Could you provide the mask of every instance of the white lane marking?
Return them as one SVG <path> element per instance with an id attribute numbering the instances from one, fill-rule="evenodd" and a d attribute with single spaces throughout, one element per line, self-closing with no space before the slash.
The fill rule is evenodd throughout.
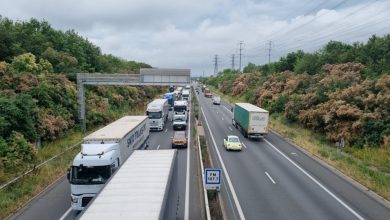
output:
<path id="1" fill-rule="evenodd" d="M 231 110 L 227 108 L 227 107 L 223 105 L 224 108 L 231 114 L 232 114 Z"/>
<path id="2" fill-rule="evenodd" d="M 215 113 L 219 114 L 218 111 Z"/>
<path id="3" fill-rule="evenodd" d="M 229 125 L 228 129 L 229 127 L 229 130 L 233 131 L 231 127 Z"/>
<path id="4" fill-rule="evenodd" d="M 188 124 L 188 128 L 187 126 L 188 132 L 187 131 L 188 137 L 187 136 L 188 141 L 187 153 L 186 176 L 186 185 L 185 202 L 185 206 L 184 219 L 187 220 L 189 219 L 189 181 L 190 175 L 189 177 L 190 169 L 190 160 L 191 142 L 191 120 L 191 103 L 190 105 L 189 117 Z"/>
<path id="5" fill-rule="evenodd" d="M 201 108 L 202 113 L 207 125 L 209 131 L 216 151 L 222 167 L 231 192 L 236 206 L 240 217 L 243 220 L 245 220 L 245 217 L 238 199 L 237 195 L 235 191 L 232 183 L 227 170 L 224 163 L 220 153 L 218 149 L 213 135 L 211 130 L 206 116 L 203 110 L 203 108 Z"/>
<path id="6" fill-rule="evenodd" d="M 221 119 L 224 120 L 224 118 Z"/>
<path id="7" fill-rule="evenodd" d="M 160 146 L 159 144 L 157 147 L 157 150 L 159 150 Z"/>
<path id="8" fill-rule="evenodd" d="M 265 173 L 269 179 L 270 179 L 273 184 L 277 184 L 276 183 L 273 179 L 268 173 L 269 172 L 265 172 Z"/>
<path id="9" fill-rule="evenodd" d="M 316 184 L 332 197 L 349 211 L 356 217 L 361 220 L 363 220 L 365 219 L 361 216 L 355 211 L 345 203 L 328 189 L 324 186 L 312 176 L 302 168 L 298 165 L 282 152 L 278 149 L 271 143 L 268 140 L 264 139 L 268 144 L 286 159 L 304 174 Z"/>
<path id="10" fill-rule="evenodd" d="M 298 155 L 294 152 L 290 153 L 295 156 L 296 156 Z"/>
<path id="11" fill-rule="evenodd" d="M 67 216 L 72 210 L 72 207 L 70 207 L 61 217 L 59 220 L 64 220 Z"/>
<path id="12" fill-rule="evenodd" d="M 168 130 L 167 128 L 164 132 L 166 133 Z"/>
<path id="13" fill-rule="evenodd" d="M 242 145 L 246 148 L 247 148 L 245 144 L 243 142 Z"/>

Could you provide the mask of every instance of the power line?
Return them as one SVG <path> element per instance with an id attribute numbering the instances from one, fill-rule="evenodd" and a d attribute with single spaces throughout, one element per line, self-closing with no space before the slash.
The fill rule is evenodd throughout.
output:
<path id="1" fill-rule="evenodd" d="M 285 32 L 281 34 L 279 34 L 278 38 L 275 39 L 279 39 L 284 36 L 286 36 L 291 33 L 296 31 L 307 25 L 311 23 L 317 19 L 327 14 L 331 11 L 334 10 L 342 5 L 348 1 L 350 0 L 343 0 L 343 1 L 337 4 L 331 8 L 332 9 L 316 17 L 314 17 L 307 22 L 304 23 L 300 25 L 299 26 L 292 29 L 288 30 Z"/>
<path id="2" fill-rule="evenodd" d="M 243 41 L 240 41 L 239 44 L 239 70 L 241 73 L 241 69 L 242 57 L 242 52 L 243 48 L 242 50 Z"/>
<path id="3" fill-rule="evenodd" d="M 371 2 L 370 2 L 355 10 L 351 12 L 334 22 L 332 22 L 323 27 L 321 31 L 315 33 L 317 37 L 320 36 L 325 33 L 325 36 L 331 36 L 328 31 L 331 31 L 328 29 L 331 29 L 333 33 L 334 32 L 341 30 L 345 31 L 346 30 L 343 26 L 339 27 L 341 28 L 335 29 L 333 25 L 337 22 L 344 20 L 349 17 L 364 9 L 365 9 L 372 4 L 377 2 L 379 0 L 375 0 Z M 293 41 L 296 42 L 302 41 L 307 38 L 308 35 L 313 34 L 315 34 L 314 33 L 313 29 L 311 32 L 302 34 L 301 35 L 296 37 Z M 286 39 L 285 42 L 280 43 L 280 46 L 287 45 L 288 43 Z M 380 11 L 379 14 L 384 11 L 387 11 L 386 7 L 384 10 Z M 361 24 L 359 25 L 355 25 L 358 26 L 365 26 Z M 353 26 L 349 26 L 349 30 L 351 27 L 355 27 Z M 373 18 L 371 17 L 369 20 L 370 20 Z M 377 16 L 378 14 L 378 13 L 376 14 Z"/>
<path id="4" fill-rule="evenodd" d="M 215 55 L 214 60 L 214 74 L 217 74 L 218 72 L 218 55 Z"/>
<path id="5" fill-rule="evenodd" d="M 231 69 L 234 70 L 235 68 L 235 54 L 232 54 L 232 60 L 231 58 L 232 64 L 232 65 Z"/>
<path id="6" fill-rule="evenodd" d="M 272 41 L 269 41 L 268 56 L 268 64 L 270 64 L 271 60 L 271 55 L 272 45 Z"/>

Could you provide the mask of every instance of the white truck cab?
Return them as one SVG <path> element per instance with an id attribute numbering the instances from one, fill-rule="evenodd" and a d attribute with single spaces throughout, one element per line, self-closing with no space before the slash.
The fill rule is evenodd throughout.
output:
<path id="1" fill-rule="evenodd" d="M 149 103 L 146 110 L 146 115 L 148 116 L 150 125 L 150 130 L 156 130 L 161 131 L 163 130 L 168 118 L 170 106 L 167 99 L 156 99 Z"/>
<path id="2" fill-rule="evenodd" d="M 71 166 L 68 171 L 67 177 L 71 187 L 71 206 L 73 210 L 83 210 L 93 198 L 103 187 L 106 182 L 113 174 L 132 153 L 136 149 L 141 149 L 148 145 L 149 131 L 149 125 L 147 116 L 126 116 L 96 131 L 84 138 L 81 150 L 75 157 Z"/>

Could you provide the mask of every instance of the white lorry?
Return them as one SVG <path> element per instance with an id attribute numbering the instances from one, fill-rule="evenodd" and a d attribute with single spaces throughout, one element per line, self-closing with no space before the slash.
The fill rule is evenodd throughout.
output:
<path id="1" fill-rule="evenodd" d="M 152 219 L 159 220 L 164 218 L 164 213 L 167 200 L 176 159 L 176 150 L 166 149 L 168 150 L 141 150 L 135 151 L 114 176 L 109 181 L 106 185 L 81 215 L 80 220 L 114 220 L 127 219 L 148 220 Z"/>
<path id="2" fill-rule="evenodd" d="M 70 183 L 71 189 L 71 207 L 75 210 L 83 210 L 92 198 L 99 192 L 110 177 L 131 154 L 136 149 L 144 148 L 148 145 L 149 133 L 149 125 L 147 116 L 126 116 L 118 120 L 85 137 L 81 146 L 81 152 L 76 155 L 72 165 L 68 171 L 67 177 Z"/>
<path id="3" fill-rule="evenodd" d="M 188 115 L 189 108 L 188 110 L 188 102 L 184 100 L 180 101 L 175 101 L 174 104 L 173 124 L 173 128 L 174 130 L 179 129 L 186 129 L 187 125 Z"/>
<path id="4" fill-rule="evenodd" d="M 177 87 L 177 89 L 179 93 L 180 97 L 182 95 L 183 87 Z"/>
<path id="5" fill-rule="evenodd" d="M 162 131 L 164 128 L 164 126 L 168 119 L 169 112 L 170 106 L 167 99 L 156 99 L 147 105 L 146 114 L 148 116 L 150 125 L 150 130 L 155 130 Z"/>
<path id="6" fill-rule="evenodd" d="M 190 90 L 186 89 L 184 91 L 183 89 L 182 96 L 183 100 L 185 100 L 189 101 L 190 94 Z"/>

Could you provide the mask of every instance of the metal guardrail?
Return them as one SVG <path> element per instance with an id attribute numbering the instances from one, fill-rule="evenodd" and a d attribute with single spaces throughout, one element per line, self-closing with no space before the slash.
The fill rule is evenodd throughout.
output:
<path id="1" fill-rule="evenodd" d="M 206 211 L 207 220 L 210 220 L 211 218 L 210 209 L 208 201 L 208 198 L 207 191 L 204 184 L 205 175 L 204 172 L 204 168 L 202 155 L 202 151 L 200 143 L 199 134 L 197 137 L 199 152 L 200 161 L 202 176 L 202 185 L 204 196 Z"/>
<path id="2" fill-rule="evenodd" d="M 56 158 L 74 148 L 82 143 L 82 141 L 81 141 L 77 143 L 68 148 L 64 149 L 66 150 L 48 159 L 41 163 L 36 166 L 35 166 L 31 169 L 30 169 L 18 176 L 12 180 L 6 183 L 1 186 L 0 187 L 0 191 L 1 191 L 5 188 L 13 183 L 14 183 L 25 176 L 29 174 L 35 170 L 46 164 L 52 160 Z"/>

